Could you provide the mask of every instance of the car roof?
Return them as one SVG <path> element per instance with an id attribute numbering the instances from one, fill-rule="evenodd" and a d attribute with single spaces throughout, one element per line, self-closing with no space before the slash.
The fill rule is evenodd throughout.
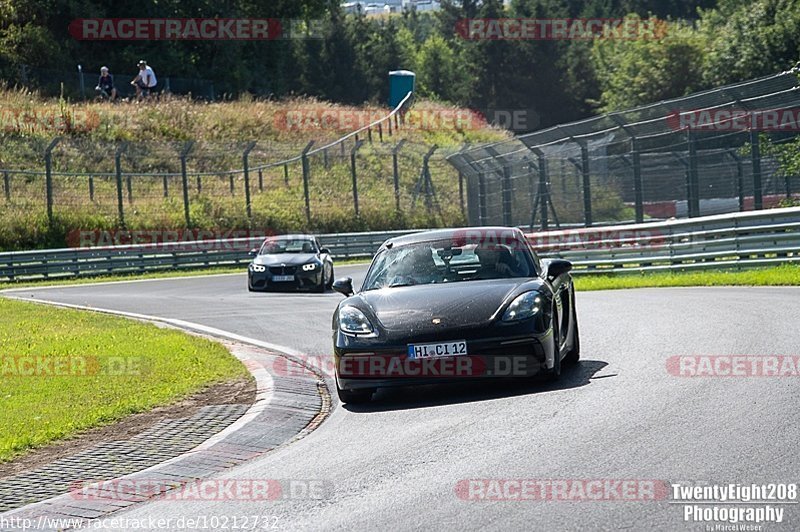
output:
<path id="1" fill-rule="evenodd" d="M 524 235 L 520 229 L 515 227 L 499 226 L 483 226 L 479 227 L 470 227 L 439 229 L 421 232 L 395 237 L 388 240 L 380 247 L 383 248 L 440 240 L 453 239 L 460 237 L 462 238 L 481 233 L 507 234 L 511 232 L 524 240 Z"/>

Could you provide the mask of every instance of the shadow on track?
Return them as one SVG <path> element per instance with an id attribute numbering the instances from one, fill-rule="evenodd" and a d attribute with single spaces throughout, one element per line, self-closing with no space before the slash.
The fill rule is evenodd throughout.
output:
<path id="1" fill-rule="evenodd" d="M 589 384 L 594 376 L 609 364 L 598 360 L 582 360 L 578 365 L 563 368 L 559 381 L 547 382 L 539 378 L 521 379 L 502 379 L 472 380 L 468 382 L 392 388 L 386 388 L 378 391 L 370 403 L 356 405 L 346 404 L 342 406 L 345 410 L 355 413 L 416 409 L 451 404 L 467 403 L 516 396 L 543 393 L 580 387 Z"/>

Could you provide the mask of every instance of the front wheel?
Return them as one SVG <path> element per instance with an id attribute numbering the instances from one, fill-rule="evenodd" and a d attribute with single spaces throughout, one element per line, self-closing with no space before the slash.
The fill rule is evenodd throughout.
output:
<path id="1" fill-rule="evenodd" d="M 573 333 L 573 341 L 571 349 L 566 355 L 563 360 L 566 365 L 573 365 L 578 363 L 580 358 L 580 340 L 578 323 L 577 318 L 577 313 L 574 302 L 574 294 L 573 292 L 572 309 L 572 316 L 574 328 Z"/>
<path id="2" fill-rule="evenodd" d="M 334 272 L 333 266 L 331 266 L 329 278 L 327 283 L 326 286 L 327 289 L 332 289 L 335 277 Z"/>
<path id="3" fill-rule="evenodd" d="M 562 363 L 560 349 L 560 331 L 557 314 L 557 309 L 553 308 L 553 318 L 552 322 L 553 338 L 554 360 L 553 367 L 546 370 L 546 380 L 551 381 L 557 381 L 561 375 L 561 367 Z"/>

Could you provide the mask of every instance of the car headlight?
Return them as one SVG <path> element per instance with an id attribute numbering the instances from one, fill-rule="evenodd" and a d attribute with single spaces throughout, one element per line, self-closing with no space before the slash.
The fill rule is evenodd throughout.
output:
<path id="1" fill-rule="evenodd" d="M 251 269 L 255 272 L 263 272 L 266 270 L 266 266 L 251 263 Z"/>
<path id="2" fill-rule="evenodd" d="M 316 269 L 317 265 L 314 263 L 303 264 L 302 269 L 304 271 L 312 271 Z"/>
<path id="3" fill-rule="evenodd" d="M 339 309 L 339 326 L 342 331 L 350 334 L 367 335 L 374 334 L 374 329 L 369 320 L 362 311 L 355 307 L 347 305 Z"/>
<path id="4" fill-rule="evenodd" d="M 538 292 L 530 291 L 522 294 L 515 298 L 508 307 L 503 316 L 502 321 L 508 322 L 526 319 L 532 317 L 541 311 L 543 301 L 541 296 Z"/>

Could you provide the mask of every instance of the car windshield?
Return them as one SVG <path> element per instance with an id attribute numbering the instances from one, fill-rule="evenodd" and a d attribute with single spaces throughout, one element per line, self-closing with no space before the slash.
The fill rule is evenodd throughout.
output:
<path id="1" fill-rule="evenodd" d="M 461 246 L 453 245 L 451 240 L 410 244 L 383 250 L 376 256 L 364 282 L 364 290 L 371 290 L 394 287 L 492 279 L 527 277 L 535 275 L 535 270 L 525 244 L 500 245 L 494 244 L 487 246 L 472 244 Z"/>
<path id="2" fill-rule="evenodd" d="M 291 253 L 316 253 L 316 247 L 312 240 L 306 239 L 271 239 L 264 242 L 258 254 L 261 255 Z"/>

